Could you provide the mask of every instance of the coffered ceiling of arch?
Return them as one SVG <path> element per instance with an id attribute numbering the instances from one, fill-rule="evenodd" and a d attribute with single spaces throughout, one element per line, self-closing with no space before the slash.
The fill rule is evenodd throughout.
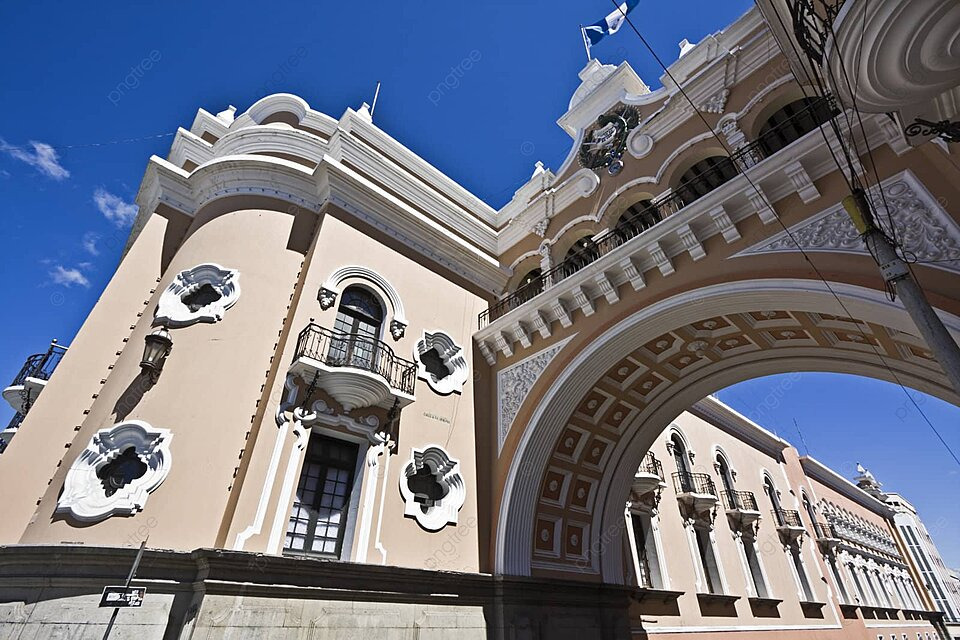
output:
<path id="1" fill-rule="evenodd" d="M 878 351 L 892 368 L 909 365 L 913 371 L 928 372 L 932 380 L 943 376 L 924 343 L 919 338 L 884 326 L 826 314 L 784 310 L 759 310 L 707 318 L 662 334 L 628 354 L 608 370 L 583 398 L 568 420 L 553 449 L 540 484 L 537 512 L 534 516 L 533 566 L 543 569 L 586 571 L 598 565 L 597 558 L 590 558 L 591 527 L 597 526 L 595 516 L 599 488 L 620 439 L 629 437 L 633 420 L 676 382 L 695 371 L 731 357 L 766 351 L 775 359 L 779 349 L 795 355 L 799 347 L 813 356 L 875 358 Z M 677 508 L 665 502 L 660 508 Z"/>

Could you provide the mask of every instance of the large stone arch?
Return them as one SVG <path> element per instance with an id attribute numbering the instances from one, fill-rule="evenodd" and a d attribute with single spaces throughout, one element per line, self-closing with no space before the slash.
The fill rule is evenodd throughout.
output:
<path id="1" fill-rule="evenodd" d="M 622 513 L 633 475 L 645 451 L 680 412 L 707 394 L 745 379 L 791 371 L 825 371 L 857 374 L 901 383 L 960 405 L 960 401 L 898 303 L 890 302 L 880 291 L 843 283 L 795 279 L 767 279 L 714 285 L 681 293 L 634 312 L 589 341 L 566 364 L 538 400 L 513 451 L 500 458 L 509 461 L 495 532 L 495 572 L 523 576 L 536 572 L 610 583 L 623 582 Z M 960 336 L 960 317 L 941 314 L 954 336 Z"/>

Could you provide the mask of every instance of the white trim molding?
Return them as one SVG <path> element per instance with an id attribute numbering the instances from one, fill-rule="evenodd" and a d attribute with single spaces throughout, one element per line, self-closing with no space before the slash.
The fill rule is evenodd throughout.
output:
<path id="1" fill-rule="evenodd" d="M 184 327 L 200 322 L 214 323 L 222 320 L 225 312 L 237 302 L 240 296 L 239 274 L 237 270 L 226 268 L 214 263 L 204 263 L 180 272 L 161 294 L 155 311 L 154 324 L 172 327 Z M 205 286 L 209 287 L 220 296 L 216 299 L 194 308 L 185 299 Z"/>
<path id="2" fill-rule="evenodd" d="M 386 297 L 391 308 L 392 316 L 390 323 L 390 331 L 395 341 L 402 338 L 408 323 L 401 298 L 395 288 L 380 274 L 366 267 L 355 265 L 347 265 L 334 270 L 323 284 L 318 295 L 318 299 L 323 310 L 332 307 L 341 291 L 342 282 L 353 278 L 363 280 L 374 287 Z"/>
<path id="3" fill-rule="evenodd" d="M 430 445 L 423 449 L 412 449 L 410 462 L 405 466 L 400 476 L 400 491 L 405 503 L 404 515 L 415 518 L 422 527 L 429 531 L 439 531 L 448 524 L 457 524 L 459 511 L 465 502 L 466 492 L 464 481 L 459 471 L 459 461 L 449 457 L 448 453 L 439 445 Z M 444 495 L 439 498 L 426 501 L 416 495 L 409 485 L 409 480 L 426 469 L 443 489 Z"/>
<path id="4" fill-rule="evenodd" d="M 418 378 L 427 382 L 431 389 L 438 394 L 447 395 L 454 393 L 460 394 L 470 374 L 469 366 L 466 360 L 463 348 L 458 344 L 447 333 L 440 331 L 430 332 L 424 331 L 421 339 L 417 341 L 413 349 L 413 355 L 418 367 Z M 428 370 L 420 357 L 431 350 L 435 350 L 447 371 L 447 375 L 439 378 Z"/>
<path id="5" fill-rule="evenodd" d="M 85 522 L 96 522 L 115 515 L 133 515 L 142 510 L 150 493 L 157 489 L 168 475 L 173 460 L 169 447 L 172 435 L 168 429 L 156 429 L 144 421 L 130 420 L 96 432 L 87 446 L 74 462 L 66 475 L 63 491 L 57 503 L 56 512 L 69 515 L 74 519 Z M 143 465 L 140 475 L 117 487 L 108 487 L 109 481 L 101 476 L 107 466 L 133 449 L 132 464 L 138 462 Z"/>

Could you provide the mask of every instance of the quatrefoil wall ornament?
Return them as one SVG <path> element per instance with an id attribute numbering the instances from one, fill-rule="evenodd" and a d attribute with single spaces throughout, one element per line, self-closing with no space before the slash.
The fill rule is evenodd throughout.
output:
<path id="1" fill-rule="evenodd" d="M 133 515 L 143 509 L 150 493 L 157 489 L 169 473 L 172 461 L 169 447 L 172 435 L 168 429 L 156 429 L 144 421 L 130 420 L 98 431 L 71 466 L 65 478 L 63 490 L 57 502 L 56 512 L 67 514 L 80 521 L 95 522 L 116 515 Z"/>
<path id="2" fill-rule="evenodd" d="M 405 503 L 404 515 L 415 518 L 422 527 L 429 531 L 439 531 L 448 524 L 457 524 L 458 514 L 465 501 L 466 492 L 463 479 L 459 472 L 459 461 L 451 458 L 441 446 L 431 445 L 422 450 L 413 449 L 410 462 L 405 466 L 400 476 L 400 491 Z"/>
<path id="3" fill-rule="evenodd" d="M 214 323 L 223 319 L 225 312 L 237 302 L 240 296 L 239 272 L 213 263 L 205 263 L 180 272 L 168 286 L 161 295 L 155 312 L 154 324 L 170 327 L 184 327 L 200 322 Z"/>
<path id="4" fill-rule="evenodd" d="M 441 395 L 448 395 L 452 393 L 462 393 L 463 387 L 470 374 L 463 348 L 459 345 L 447 334 L 441 331 L 432 332 L 424 331 L 423 336 L 414 346 L 413 355 L 418 365 L 418 378 L 427 382 L 432 390 Z"/>

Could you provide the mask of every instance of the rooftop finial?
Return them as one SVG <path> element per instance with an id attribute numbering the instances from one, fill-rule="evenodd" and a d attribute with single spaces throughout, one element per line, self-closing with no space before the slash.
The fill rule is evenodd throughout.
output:
<path id="1" fill-rule="evenodd" d="M 690 43 L 688 39 L 685 38 L 679 42 L 680 51 L 679 56 L 681 58 L 685 55 L 691 50 L 695 48 L 695 45 Z"/>

